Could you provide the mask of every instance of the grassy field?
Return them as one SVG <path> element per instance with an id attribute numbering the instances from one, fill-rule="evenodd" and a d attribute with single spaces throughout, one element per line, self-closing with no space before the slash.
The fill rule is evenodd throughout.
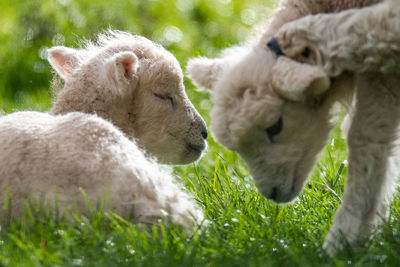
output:
<path id="1" fill-rule="evenodd" d="M 345 183 L 346 167 L 343 163 L 347 155 L 345 143 L 338 128 L 334 130 L 330 142 L 312 173 L 309 183 L 299 198 L 291 205 L 277 205 L 263 198 L 257 191 L 243 161 L 235 154 L 225 149 L 209 138 L 209 149 L 205 156 L 195 164 L 173 168 L 175 172 L 202 207 L 211 223 L 206 229 L 189 234 L 172 224 L 151 227 L 133 224 L 115 214 L 93 213 L 90 218 L 68 213 L 66 217 L 54 218 L 46 208 L 34 215 L 29 211 L 20 219 L 0 224 L 0 266 L 354 266 L 400 266 L 400 205 L 398 192 L 391 207 L 391 215 L 389 221 L 372 234 L 364 247 L 355 250 L 348 248 L 334 258 L 329 258 L 321 248 L 323 239 L 329 228 L 335 211 L 340 204 Z M 85 38 L 89 39 L 109 27 L 143 35 L 162 44 L 175 54 L 184 68 L 188 58 L 201 55 L 216 56 L 221 49 L 242 42 L 255 24 L 267 18 L 277 3 L 273 0 L 150 0 L 146 1 L 22 0 L 0 2 L 0 115 L 19 110 L 35 110 L 46 111 L 51 105 L 50 83 L 52 78 L 51 70 L 46 60 L 46 48 L 56 45 L 79 46 L 79 41 Z M 188 95 L 209 125 L 209 111 L 211 106 L 208 93 L 195 90 L 189 80 L 185 80 Z"/>

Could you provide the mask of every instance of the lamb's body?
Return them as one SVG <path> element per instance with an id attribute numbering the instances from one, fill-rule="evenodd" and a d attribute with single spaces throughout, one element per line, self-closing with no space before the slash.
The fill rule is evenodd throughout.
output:
<path id="1" fill-rule="evenodd" d="M 394 0 L 390 0 L 380 4 L 360 9 L 353 9 L 334 14 L 321 14 L 305 17 L 293 23 L 289 23 L 283 26 L 278 34 L 278 42 L 284 54 L 289 57 L 305 62 L 323 66 L 328 75 L 332 77 L 340 75 L 344 71 L 350 71 L 358 73 L 370 71 L 378 71 L 384 73 L 395 72 L 399 72 L 400 52 L 400 4 Z M 301 58 L 300 54 L 306 46 L 311 51 L 311 55 L 307 58 Z"/>
<path id="2" fill-rule="evenodd" d="M 76 112 L 56 116 L 35 112 L 18 112 L 0 118 L 0 145 L 2 153 L 0 155 L 0 208 L 8 198 L 7 191 L 11 192 L 11 211 L 13 216 L 20 215 L 26 204 L 33 200 L 45 201 L 54 208 L 56 203 L 59 209 L 63 212 L 66 208 L 77 209 L 84 214 L 89 214 L 82 189 L 85 193 L 92 206 L 96 207 L 98 203 L 106 199 L 105 211 L 112 209 L 121 216 L 134 218 L 139 222 L 150 222 L 157 218 L 163 217 L 163 213 L 168 212 L 174 222 L 186 226 L 195 221 L 200 222 L 204 216 L 185 192 L 174 183 L 173 177 L 154 162 L 146 158 L 141 150 L 110 123 L 96 116 Z M 0 218 L 7 214 L 7 208 L 0 210 Z"/>
<path id="3" fill-rule="evenodd" d="M 280 0 L 279 7 L 276 13 L 271 20 L 266 31 L 264 32 L 259 40 L 259 45 L 264 46 L 277 32 L 285 23 L 301 18 L 308 15 L 326 13 L 332 13 L 354 8 L 359 8 L 368 6 L 384 1 L 382 0 L 337 0 L 333 1 L 325 0 Z"/>

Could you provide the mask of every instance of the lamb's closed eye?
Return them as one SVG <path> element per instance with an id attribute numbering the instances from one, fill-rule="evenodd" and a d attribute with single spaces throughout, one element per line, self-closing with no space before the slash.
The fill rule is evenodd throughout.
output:
<path id="1" fill-rule="evenodd" d="M 162 100 L 166 100 L 171 102 L 172 106 L 174 103 L 174 101 L 172 96 L 168 94 L 165 94 L 153 93 L 154 96 Z"/>

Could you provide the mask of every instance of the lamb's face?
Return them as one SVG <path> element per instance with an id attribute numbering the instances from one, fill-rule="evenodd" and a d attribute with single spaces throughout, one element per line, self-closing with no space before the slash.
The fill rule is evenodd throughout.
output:
<path id="1" fill-rule="evenodd" d="M 197 160 L 205 149 L 207 145 L 206 141 L 207 135 L 206 125 L 186 95 L 181 68 L 174 56 L 161 47 L 142 37 L 134 37 L 130 35 L 114 33 L 111 40 L 106 36 L 103 45 L 91 47 L 83 50 L 78 50 L 62 47 L 53 48 L 49 50 L 49 61 L 55 69 L 65 81 L 65 86 L 58 95 L 51 113 L 58 114 L 73 111 L 80 111 L 90 113 L 95 113 L 111 122 L 118 127 L 129 137 L 135 139 L 139 146 L 162 162 L 174 164 L 185 164 Z"/>
<path id="2" fill-rule="evenodd" d="M 188 63 L 188 70 L 191 77 L 197 84 L 211 89 L 213 106 L 211 113 L 213 134 L 220 143 L 237 152 L 242 156 L 248 165 L 258 188 L 266 197 L 278 202 L 288 202 L 298 195 L 301 190 L 318 154 L 326 142 L 331 128 L 328 111 L 318 100 L 322 100 L 321 93 L 329 87 L 329 80 L 320 69 L 294 62 L 286 58 L 277 59 L 271 52 L 260 48 L 253 48 L 249 52 L 240 49 L 221 59 L 194 59 Z"/>
<path id="3" fill-rule="evenodd" d="M 135 97 L 136 104 L 134 110 L 134 133 L 139 143 L 143 145 L 147 151 L 154 155 L 158 155 L 162 161 L 172 163 L 189 163 L 198 159 L 206 146 L 207 131 L 205 123 L 188 98 L 185 92 L 182 73 L 177 62 L 166 61 L 154 63 L 142 63 L 143 68 L 139 69 L 139 89 Z"/>

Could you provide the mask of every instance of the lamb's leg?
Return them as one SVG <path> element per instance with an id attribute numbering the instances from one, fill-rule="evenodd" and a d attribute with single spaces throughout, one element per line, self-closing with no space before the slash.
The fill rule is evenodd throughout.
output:
<path id="1" fill-rule="evenodd" d="M 390 0 L 374 6 L 349 10 L 334 14 L 324 14 L 308 16 L 283 26 L 277 35 L 279 45 L 283 54 L 297 60 L 314 64 L 323 65 L 330 76 L 337 76 L 345 70 L 359 72 L 376 71 L 388 73 L 400 71 L 400 6 L 396 0 Z"/>
<path id="2" fill-rule="evenodd" d="M 394 183 L 397 175 L 398 157 L 396 153 L 396 142 L 400 116 L 400 93 L 398 86 L 399 79 L 392 75 L 385 75 L 381 73 L 366 73 L 358 76 L 357 81 L 354 116 L 348 133 L 349 159 L 348 177 L 342 205 L 335 215 L 333 223 L 325 240 L 324 247 L 330 254 L 334 254 L 342 246 L 342 237 L 346 238 L 350 245 L 355 246 L 368 232 L 371 227 L 387 217 L 390 200 L 395 187 Z"/>

